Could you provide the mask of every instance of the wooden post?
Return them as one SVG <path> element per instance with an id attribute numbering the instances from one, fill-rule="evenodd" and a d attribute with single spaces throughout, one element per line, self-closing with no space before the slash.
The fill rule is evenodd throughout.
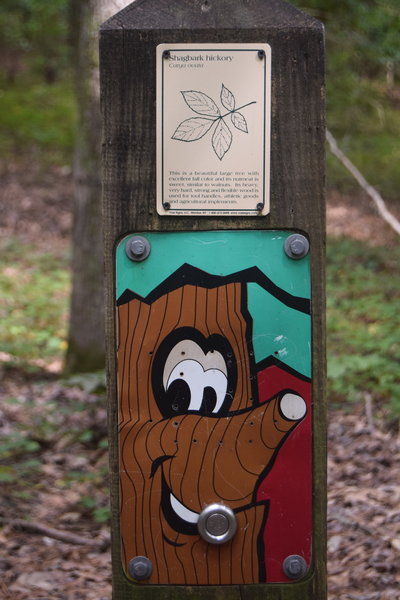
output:
<path id="1" fill-rule="evenodd" d="M 103 207 L 106 283 L 106 326 L 112 522 L 113 590 L 115 600 L 162 598 L 318 600 L 326 599 L 326 459 L 324 289 L 325 212 L 324 199 L 324 38 L 322 25 L 281 0 L 137 0 L 102 25 L 100 44 L 101 94 L 103 118 Z M 238 529 L 231 541 L 218 545 L 198 533 L 208 502 L 217 502 L 214 533 L 232 517 L 217 512 L 222 505 L 231 509 Z M 226 78 L 221 67 L 206 90 L 208 62 L 231 62 L 237 57 L 237 80 Z M 246 149 L 257 129 L 255 169 L 231 167 L 241 147 L 250 165 L 254 154 Z M 185 472 L 190 470 L 198 485 L 196 495 L 187 500 Z M 311 329 L 312 339 L 308 374 L 303 343 Z M 153 569 L 149 576 L 146 560 L 136 567 L 129 561 L 138 556 L 150 557 Z M 194 386 L 182 370 L 197 368 L 202 365 Z M 179 169 L 188 156 L 195 157 L 195 170 Z M 199 74 L 198 86 L 184 82 L 196 68 Z M 177 74 L 170 64 L 198 64 Z M 170 111 L 172 86 L 176 85 L 176 112 Z M 179 531 L 173 506 L 187 527 Z M 231 447 L 224 429 L 228 423 L 233 432 Z M 309 312 L 308 282 L 311 299 L 311 326 L 306 324 Z M 292 554 L 296 557 L 284 568 L 282 558 Z M 199 386 L 205 393 L 196 405 Z M 206 487 L 212 470 L 212 488 Z M 207 174 L 216 193 L 211 194 Z M 205 170 L 214 160 L 215 170 Z M 248 89 L 240 83 L 248 77 Z"/>

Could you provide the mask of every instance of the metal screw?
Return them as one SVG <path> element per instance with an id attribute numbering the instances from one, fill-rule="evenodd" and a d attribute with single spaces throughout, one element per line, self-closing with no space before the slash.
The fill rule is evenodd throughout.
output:
<path id="1" fill-rule="evenodd" d="M 265 58 L 265 51 L 263 50 L 259 50 L 258 53 L 258 57 L 261 61 L 262 60 Z"/>
<path id="2" fill-rule="evenodd" d="M 171 52 L 168 50 L 164 50 L 163 53 L 163 58 L 165 59 L 169 59 L 171 56 Z"/>
<path id="3" fill-rule="evenodd" d="M 283 564 L 283 570 L 286 576 L 291 579 L 299 579 L 305 575 L 307 571 L 307 564 L 305 560 L 302 556 L 296 555 L 290 555 L 284 559 Z"/>
<path id="4" fill-rule="evenodd" d="M 163 205 L 164 210 L 170 210 L 171 206 L 169 202 L 164 202 Z"/>
<path id="5" fill-rule="evenodd" d="M 302 258 L 308 254 L 309 250 L 309 243 L 306 237 L 300 234 L 295 234 L 288 237 L 285 241 L 284 248 L 286 253 L 288 257 L 293 259 L 298 260 Z"/>
<path id="6" fill-rule="evenodd" d="M 261 203 L 261 202 L 256 205 L 256 209 L 259 213 L 260 212 L 262 211 L 264 207 L 264 203 Z"/>
<path id="7" fill-rule="evenodd" d="M 149 256 L 151 248 L 149 243 L 147 239 L 141 236 L 134 236 L 128 240 L 125 247 L 126 253 L 129 259 L 138 262 L 145 260 Z"/>
<path id="8" fill-rule="evenodd" d="M 213 544 L 221 544 L 230 540 L 236 532 L 237 526 L 235 514 L 228 506 L 216 503 L 206 507 L 200 514 L 197 525 L 200 536 L 206 541 Z"/>
<path id="9" fill-rule="evenodd" d="M 137 556 L 130 560 L 128 564 L 128 571 L 130 576 L 135 579 L 141 581 L 147 579 L 151 576 L 152 572 L 152 564 L 150 560 L 146 557 L 142 556 Z"/>

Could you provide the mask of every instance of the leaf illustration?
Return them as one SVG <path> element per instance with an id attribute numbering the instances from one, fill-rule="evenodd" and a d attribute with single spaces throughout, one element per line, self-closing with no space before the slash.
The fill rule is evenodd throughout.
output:
<path id="1" fill-rule="evenodd" d="M 231 91 L 222 84 L 220 99 L 222 104 L 226 109 L 231 111 L 235 109 L 235 99 Z"/>
<path id="2" fill-rule="evenodd" d="M 218 107 L 212 99 L 207 95 L 201 92 L 197 91 L 181 91 L 185 101 L 192 110 L 200 115 L 204 115 L 216 117 L 220 116 L 220 111 Z"/>
<path id="3" fill-rule="evenodd" d="M 231 114 L 231 119 L 234 126 L 238 129 L 246 133 L 248 133 L 247 124 L 245 117 L 240 113 L 238 112 L 234 112 L 236 113 Z"/>
<path id="4" fill-rule="evenodd" d="M 180 123 L 177 128 L 172 137 L 172 139 L 188 142 L 194 141 L 199 139 L 203 137 L 211 127 L 215 121 L 211 119 L 199 117 L 194 117 L 186 120 Z"/>
<path id="5" fill-rule="evenodd" d="M 212 145 L 217 156 L 221 160 L 229 149 L 231 145 L 232 141 L 232 134 L 229 128 L 225 123 L 223 119 L 220 119 L 215 129 L 214 133 L 212 137 Z"/>

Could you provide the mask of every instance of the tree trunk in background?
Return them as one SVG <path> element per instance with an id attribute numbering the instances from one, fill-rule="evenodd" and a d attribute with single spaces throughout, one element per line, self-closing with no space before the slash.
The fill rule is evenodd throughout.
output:
<path id="1" fill-rule="evenodd" d="M 98 48 L 98 30 L 101 23 L 129 4 L 132 0 L 70 0 L 71 33 L 76 80 L 76 90 L 78 110 L 78 126 L 73 169 L 74 181 L 74 203 L 73 258 L 72 262 L 73 282 L 70 311 L 70 318 L 66 372 L 86 372 L 103 368 L 105 360 L 104 327 L 104 299 L 101 197 L 101 123 L 99 99 Z"/>

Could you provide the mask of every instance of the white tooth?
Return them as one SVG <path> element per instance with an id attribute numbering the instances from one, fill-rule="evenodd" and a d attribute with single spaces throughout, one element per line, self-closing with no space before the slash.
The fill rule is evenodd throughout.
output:
<path id="1" fill-rule="evenodd" d="M 193 523 L 197 523 L 199 518 L 199 514 L 190 510 L 184 506 L 181 502 L 175 498 L 171 492 L 170 497 L 171 506 L 179 517 L 188 522 Z"/>

